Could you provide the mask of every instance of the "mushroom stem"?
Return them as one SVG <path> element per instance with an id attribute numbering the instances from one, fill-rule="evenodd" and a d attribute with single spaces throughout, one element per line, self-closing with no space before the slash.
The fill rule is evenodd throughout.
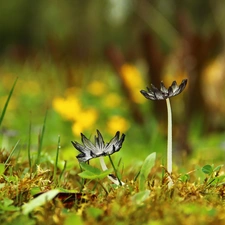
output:
<path id="1" fill-rule="evenodd" d="M 122 185 L 120 184 L 124 185 L 125 184 L 121 181 L 119 181 L 115 176 L 115 178 L 111 175 L 106 176 L 109 178 L 107 179 L 109 179 L 114 183 L 117 185 Z M 108 170 L 107 166 L 106 165 L 103 157 L 101 155 L 99 158 L 102 169 L 104 171 Z"/>
<path id="2" fill-rule="evenodd" d="M 102 169 L 104 171 L 108 170 L 107 166 L 106 165 L 103 157 L 101 155 L 99 158 Z"/>
<path id="3" fill-rule="evenodd" d="M 166 100 L 168 116 L 168 129 L 167 146 L 167 170 L 169 174 L 169 181 L 168 186 L 169 188 L 173 186 L 173 182 L 170 176 L 172 172 L 172 112 L 169 98 L 166 99 Z"/>

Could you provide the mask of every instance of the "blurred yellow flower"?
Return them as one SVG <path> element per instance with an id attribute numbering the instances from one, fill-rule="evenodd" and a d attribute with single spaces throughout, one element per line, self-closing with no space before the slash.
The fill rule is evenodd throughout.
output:
<path id="1" fill-rule="evenodd" d="M 114 93 L 109 93 L 111 94 L 106 95 L 104 99 L 104 105 L 109 108 L 114 108 L 119 106 L 121 102 L 121 98 L 118 94 Z"/>
<path id="2" fill-rule="evenodd" d="M 94 124 L 95 124 L 98 117 L 98 112 L 93 108 L 83 109 L 83 107 L 80 101 L 77 97 L 77 94 L 78 96 L 80 90 L 78 89 L 72 88 L 68 88 L 65 93 L 66 97 L 65 98 L 59 97 L 54 98 L 52 104 L 53 107 L 55 111 L 59 113 L 64 119 L 69 120 L 73 122 L 72 129 L 72 131 L 74 134 L 79 136 L 81 132 L 83 132 L 88 129 L 92 128 Z"/>
<path id="3" fill-rule="evenodd" d="M 109 133 L 113 135 L 118 131 L 123 132 L 127 131 L 129 129 L 130 125 L 128 121 L 124 118 L 120 116 L 113 116 L 108 120 L 107 124 L 107 128 Z"/>
<path id="4" fill-rule="evenodd" d="M 11 111 L 15 110 L 18 106 L 19 103 L 18 102 L 16 98 L 17 97 L 12 96 L 10 99 L 9 103 L 7 107 L 7 111 Z M 0 99 L 0 106 L 1 110 L 3 109 L 8 98 L 8 94 L 4 96 L 1 96 Z"/>
<path id="5" fill-rule="evenodd" d="M 124 64 L 121 68 L 121 74 L 124 80 L 127 85 L 131 90 L 131 92 L 132 100 L 136 103 L 142 103 L 145 101 L 147 101 L 141 96 L 140 92 L 141 88 L 142 90 L 144 85 L 141 75 L 135 66 L 128 64 Z"/>
<path id="6" fill-rule="evenodd" d="M 220 57 L 217 58 L 209 63 L 205 68 L 203 72 L 205 79 L 202 80 L 204 81 L 202 82 L 207 81 L 208 84 L 206 85 L 213 86 L 213 84 L 218 82 L 219 83 L 223 81 L 224 77 L 223 73 L 224 71 L 224 58 Z"/>
<path id="7" fill-rule="evenodd" d="M 20 79 L 19 78 L 17 86 L 21 88 L 16 89 L 19 91 L 17 92 L 21 92 L 22 90 L 22 93 L 30 96 L 31 95 L 35 96 L 35 95 L 40 93 L 41 89 L 40 84 L 36 81 L 26 80 L 22 80 Z"/>
<path id="8" fill-rule="evenodd" d="M 89 84 L 87 88 L 89 92 L 93 95 L 98 96 L 100 96 L 104 94 L 106 90 L 106 85 L 102 82 L 96 80 L 94 81 L 93 82 Z"/>
<path id="9" fill-rule="evenodd" d="M 210 109 L 210 111 L 214 111 L 218 114 L 220 112 L 224 113 L 225 111 L 224 103 L 225 101 L 225 95 L 224 84 L 225 86 L 224 77 L 224 73 L 225 69 L 224 64 L 224 56 L 220 55 L 222 56 L 219 56 L 215 59 L 210 62 L 209 63 L 205 68 L 203 72 L 202 78 L 202 85 L 203 91 L 207 86 L 207 91 L 204 91 L 204 97 L 206 102 Z"/>
<path id="10" fill-rule="evenodd" d="M 72 128 L 73 134 L 77 136 L 79 136 L 82 131 L 92 128 L 94 124 L 95 124 L 98 117 L 98 114 L 96 110 L 92 108 L 90 109 L 85 110 L 79 113 L 79 119 L 73 123 Z"/>
<path id="11" fill-rule="evenodd" d="M 52 103 L 53 107 L 56 111 L 62 115 L 62 117 L 68 120 L 75 120 L 79 119 L 79 115 L 81 112 L 81 105 L 78 99 L 77 99 L 73 96 L 69 96 L 65 98 L 59 97 L 54 98 Z"/>
<path id="12" fill-rule="evenodd" d="M 183 79 L 187 79 L 188 77 L 188 73 L 186 71 L 182 70 L 179 70 L 172 72 L 173 71 L 169 72 L 168 70 L 168 72 L 164 74 L 162 79 L 166 87 L 170 86 L 173 81 L 176 80 L 177 83 L 181 83 Z"/>
<path id="13" fill-rule="evenodd" d="M 72 131 L 75 136 L 79 136 L 80 134 L 81 133 L 82 133 L 84 129 L 83 128 L 82 124 L 78 122 L 74 122 L 72 126 Z"/>

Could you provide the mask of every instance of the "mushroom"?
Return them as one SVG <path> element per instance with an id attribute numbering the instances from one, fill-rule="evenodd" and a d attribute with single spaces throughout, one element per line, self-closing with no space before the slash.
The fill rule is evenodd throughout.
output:
<path id="1" fill-rule="evenodd" d="M 152 83 L 151 85 L 151 89 L 147 87 L 148 91 L 142 90 L 140 91 L 143 96 L 148 99 L 153 100 L 166 100 L 168 117 L 168 129 L 167 148 L 167 170 L 170 175 L 172 172 L 172 112 L 169 98 L 175 96 L 179 94 L 183 91 L 186 86 L 187 82 L 187 79 L 184 79 L 179 86 L 178 86 L 176 81 L 173 81 L 172 85 L 167 89 L 164 84 L 162 80 L 161 83 L 160 89 L 156 88 Z M 168 186 L 169 188 L 173 186 L 173 182 L 170 176 Z"/>
<path id="2" fill-rule="evenodd" d="M 77 157 L 78 161 L 81 162 L 85 162 L 91 160 L 91 159 L 99 157 L 100 163 L 101 166 L 103 171 L 107 170 L 108 169 L 106 165 L 103 156 L 108 156 L 114 153 L 119 151 L 121 148 L 126 135 L 122 134 L 120 139 L 120 133 L 118 130 L 115 135 L 110 141 L 110 142 L 105 144 L 104 139 L 98 129 L 97 131 L 97 136 L 95 136 L 95 143 L 92 143 L 86 136 L 81 133 L 81 140 L 83 144 L 83 145 L 78 143 L 78 142 L 71 141 L 71 142 L 76 149 L 81 152 Z M 107 176 L 112 182 L 118 185 L 122 185 L 125 183 L 121 182 L 117 177 L 111 174 Z"/>

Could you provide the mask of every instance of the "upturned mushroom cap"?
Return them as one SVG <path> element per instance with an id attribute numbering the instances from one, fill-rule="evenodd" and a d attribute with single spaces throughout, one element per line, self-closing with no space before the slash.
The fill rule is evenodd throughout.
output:
<path id="1" fill-rule="evenodd" d="M 83 144 L 83 145 L 75 141 L 71 141 L 71 142 L 76 149 L 81 152 L 77 157 L 80 163 L 81 162 L 85 162 L 93 158 L 99 157 L 102 156 L 110 155 L 120 150 L 126 135 L 122 134 L 120 139 L 120 133 L 118 130 L 115 135 L 110 141 L 110 142 L 105 144 L 104 139 L 98 129 L 97 132 L 97 136 L 95 136 L 95 143 L 92 143 L 86 136 L 81 133 L 81 140 Z"/>
<path id="2" fill-rule="evenodd" d="M 176 81 L 173 81 L 172 85 L 167 89 L 164 84 L 161 80 L 160 89 L 156 88 L 153 84 L 151 84 L 151 88 L 147 87 L 147 90 L 149 91 L 142 90 L 140 91 L 143 96 L 148 99 L 153 100 L 164 100 L 168 98 L 173 97 L 179 94 L 183 91 L 187 84 L 187 79 L 184 79 L 179 86 L 178 86 Z"/>

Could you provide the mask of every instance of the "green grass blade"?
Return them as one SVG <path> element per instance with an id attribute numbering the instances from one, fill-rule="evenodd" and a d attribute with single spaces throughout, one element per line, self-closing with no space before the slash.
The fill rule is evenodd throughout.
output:
<path id="1" fill-rule="evenodd" d="M 59 176 L 59 181 L 58 182 L 60 183 L 63 175 L 66 169 L 67 163 L 67 161 L 64 161 L 64 165 L 62 170 Z"/>
<path id="2" fill-rule="evenodd" d="M 1 125 L 3 120 L 8 106 L 9 102 L 15 87 L 16 83 L 18 79 L 18 78 L 17 76 L 16 80 L 15 80 L 13 85 L 11 89 L 5 104 L 0 118 L 0 127 Z"/>
<path id="3" fill-rule="evenodd" d="M 18 144 L 20 140 L 19 139 L 13 148 L 10 154 L 4 164 L 7 165 L 8 162 L 14 153 Z"/>
<path id="4" fill-rule="evenodd" d="M 59 151 L 61 147 L 60 146 L 60 134 L 58 137 L 58 142 L 57 146 L 56 157 L 54 166 L 54 170 L 53 179 L 56 186 L 58 182 L 57 181 L 57 175 L 56 177 L 57 173 L 58 161 L 59 154 Z"/>
<path id="5" fill-rule="evenodd" d="M 40 163 L 40 159 L 42 148 L 43 141 L 45 130 L 46 123 L 48 110 L 46 110 L 46 112 L 43 124 L 42 129 L 39 135 L 38 144 L 38 152 L 36 161 L 36 165 L 38 165 Z"/>
<path id="6" fill-rule="evenodd" d="M 31 147 L 31 122 L 30 120 L 28 135 L 28 145 L 27 149 L 29 166 L 30 170 L 32 169 L 31 154 L 30 150 L 31 151 L 30 145 Z"/>
<path id="7" fill-rule="evenodd" d="M 4 174 L 5 168 L 5 164 L 1 163 L 0 164 L 0 176 Z"/>
<path id="8" fill-rule="evenodd" d="M 122 183 L 118 175 L 117 169 L 115 167 L 110 155 L 108 156 L 111 164 L 114 170 L 116 176 L 119 182 L 119 185 L 122 186 Z"/>

